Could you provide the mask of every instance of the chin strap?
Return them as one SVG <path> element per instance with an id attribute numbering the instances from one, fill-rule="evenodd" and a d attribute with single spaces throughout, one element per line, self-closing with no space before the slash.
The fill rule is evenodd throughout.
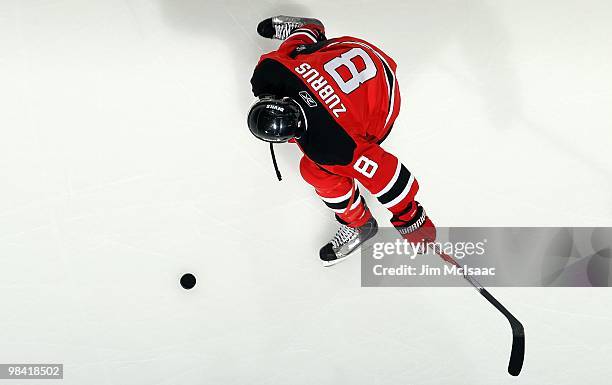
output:
<path id="1" fill-rule="evenodd" d="M 272 142 L 270 142 L 270 151 L 272 159 L 273 164 L 275 169 L 276 175 L 279 181 L 282 181 L 282 176 L 278 167 L 274 151 Z"/>

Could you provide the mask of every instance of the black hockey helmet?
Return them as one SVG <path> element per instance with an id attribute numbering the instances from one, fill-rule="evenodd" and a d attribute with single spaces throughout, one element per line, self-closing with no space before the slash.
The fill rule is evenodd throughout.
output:
<path id="1" fill-rule="evenodd" d="M 300 138 L 306 130 L 306 121 L 301 106 L 294 100 L 288 97 L 278 98 L 274 96 L 266 96 L 257 100 L 251 107 L 249 111 L 247 120 L 250 131 L 256 137 L 261 140 L 272 143 L 281 143 L 293 138 Z"/>

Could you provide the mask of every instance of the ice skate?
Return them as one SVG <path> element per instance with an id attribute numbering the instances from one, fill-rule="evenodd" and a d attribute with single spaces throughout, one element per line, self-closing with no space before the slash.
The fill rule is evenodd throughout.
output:
<path id="1" fill-rule="evenodd" d="M 291 33 L 294 30 L 308 24 L 313 24 L 323 28 L 323 24 L 319 20 L 312 18 L 295 17 L 280 15 L 266 19 L 259 23 L 257 30 L 262 37 L 281 40 L 285 40 Z"/>
<path id="2" fill-rule="evenodd" d="M 320 253 L 320 257 L 324 266 L 331 266 L 342 261 L 358 248 L 366 241 L 372 238 L 378 232 L 378 226 L 376 220 L 372 217 L 362 226 L 355 228 L 342 224 L 331 241 L 321 248 Z"/>

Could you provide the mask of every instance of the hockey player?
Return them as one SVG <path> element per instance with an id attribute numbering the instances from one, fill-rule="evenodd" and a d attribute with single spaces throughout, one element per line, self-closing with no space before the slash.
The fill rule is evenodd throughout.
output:
<path id="1" fill-rule="evenodd" d="M 273 162 L 280 180 L 271 143 L 295 142 L 304 154 L 300 163 L 300 171 L 304 180 L 312 186 L 325 205 L 335 212 L 340 228 L 330 242 L 321 248 L 320 257 L 326 267 L 340 261 L 377 233 L 378 228 L 355 181 L 368 190 L 393 214 L 391 222 L 408 241 L 417 243 L 435 240 L 435 227 L 415 198 L 419 186 L 415 178 L 396 156 L 384 150 L 380 145 L 390 132 L 400 108 L 400 94 L 395 72 L 397 64 L 377 47 L 363 40 L 347 36 L 327 40 L 323 24 L 319 20 L 285 16 L 277 16 L 262 21 L 256 29 L 261 36 L 283 41 L 278 50 L 262 55 L 251 79 L 253 93 L 258 98 L 248 113 L 248 126 L 253 135 L 270 144 Z"/>

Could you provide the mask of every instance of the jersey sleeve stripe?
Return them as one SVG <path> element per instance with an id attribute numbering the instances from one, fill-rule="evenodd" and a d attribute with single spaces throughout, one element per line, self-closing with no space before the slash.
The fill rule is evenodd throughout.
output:
<path id="1" fill-rule="evenodd" d="M 348 200 L 338 203 L 330 203 L 323 201 L 324 202 L 326 206 L 335 211 L 335 210 L 339 210 L 341 212 L 347 207 L 349 200 L 347 199 Z"/>
<path id="2" fill-rule="evenodd" d="M 387 76 L 387 83 L 389 87 L 389 103 L 388 114 L 385 123 L 386 126 L 394 112 L 395 98 L 395 91 L 396 79 L 395 75 L 386 61 L 376 50 L 372 49 L 372 50 L 380 59 L 384 69 Z"/>
<path id="3" fill-rule="evenodd" d="M 415 180 L 413 175 L 411 175 L 408 182 L 403 190 L 400 195 L 399 195 L 394 199 L 387 203 L 383 203 L 383 206 L 389 209 L 401 202 L 409 193 L 412 188 L 413 185 Z"/>
<path id="4" fill-rule="evenodd" d="M 350 208 L 346 207 L 348 206 L 348 200 L 346 203 L 344 207 L 336 208 L 338 207 L 332 207 L 328 205 L 329 208 L 336 213 L 342 214 L 348 210 L 354 210 L 361 202 L 362 198 L 363 197 L 359 196 L 358 197 L 354 203 L 352 204 Z"/>
<path id="5" fill-rule="evenodd" d="M 350 198 L 353 191 L 352 187 L 347 193 L 341 196 L 337 197 L 326 197 L 319 195 L 320 198 L 324 201 L 328 203 L 336 203 L 341 202 Z"/>
<path id="6" fill-rule="evenodd" d="M 401 165 L 401 169 L 399 175 L 396 180 L 392 187 L 385 193 L 381 195 L 377 196 L 377 198 L 383 205 L 391 202 L 403 194 L 406 188 L 410 184 L 412 176 L 411 174 L 405 166 Z"/>
<path id="7" fill-rule="evenodd" d="M 377 198 L 378 198 L 389 191 L 392 188 L 396 181 L 399 175 L 402 166 L 401 162 L 397 161 L 397 164 L 396 169 L 392 178 L 382 190 L 375 194 L 373 195 Z"/>
<path id="8" fill-rule="evenodd" d="M 346 210 L 348 206 L 351 201 L 350 195 L 348 198 L 340 202 L 332 203 L 328 202 L 324 200 L 325 205 L 334 211 L 342 213 Z M 351 205 L 350 210 L 355 209 L 357 202 L 359 202 L 361 198 L 360 194 L 359 189 L 356 189 L 352 197 L 353 204 Z"/>
<path id="9" fill-rule="evenodd" d="M 387 82 L 389 93 L 389 99 L 388 110 L 389 112 L 385 122 L 385 126 L 389 121 L 390 117 L 392 116 L 394 104 L 395 82 L 393 73 L 386 63 L 386 62 L 381 60 L 384 70 Z"/>
<path id="10" fill-rule="evenodd" d="M 362 196 L 360 194 L 355 201 L 351 206 L 350 208 L 347 207 L 349 201 L 346 202 L 344 207 L 338 208 L 336 208 L 328 206 L 333 211 L 337 213 L 341 214 L 347 211 L 353 210 L 360 204 L 362 200 Z"/>
<path id="11" fill-rule="evenodd" d="M 360 204 L 362 199 L 361 195 L 360 195 L 351 206 L 349 209 L 349 210 L 353 210 Z"/>

